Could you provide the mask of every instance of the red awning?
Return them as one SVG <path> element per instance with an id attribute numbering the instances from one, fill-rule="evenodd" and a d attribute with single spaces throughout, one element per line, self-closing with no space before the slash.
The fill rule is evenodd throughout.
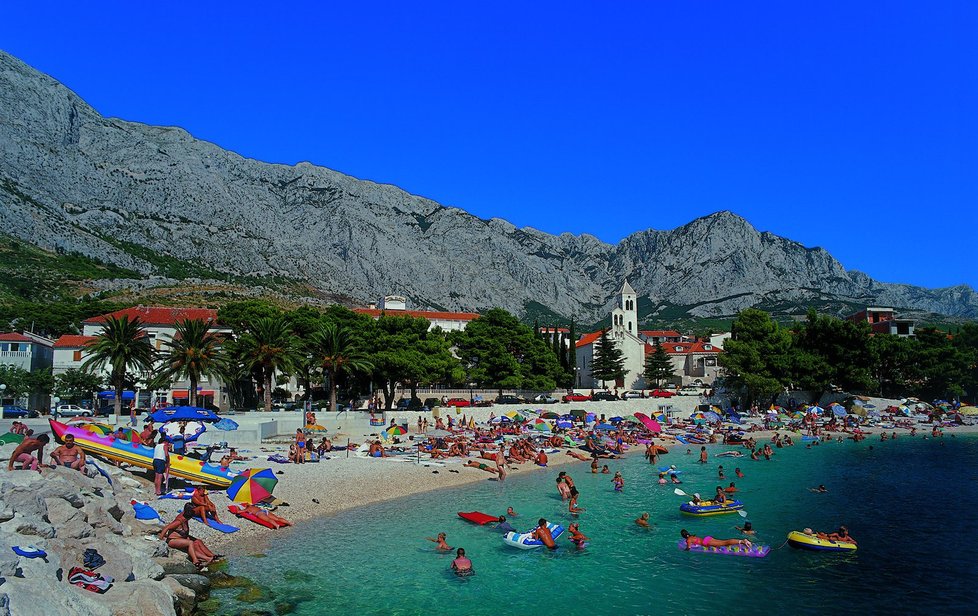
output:
<path id="1" fill-rule="evenodd" d="M 171 397 L 174 399 L 185 399 L 189 398 L 189 394 L 188 390 L 184 389 L 182 390 L 176 390 L 172 391 Z M 216 394 L 214 390 L 202 390 L 197 392 L 198 396 L 212 397 Z"/>

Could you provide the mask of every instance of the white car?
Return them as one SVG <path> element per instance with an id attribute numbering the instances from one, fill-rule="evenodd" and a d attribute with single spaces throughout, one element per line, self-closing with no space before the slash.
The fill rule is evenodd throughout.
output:
<path id="1" fill-rule="evenodd" d="M 691 395 L 698 396 L 702 394 L 702 390 L 698 387 L 689 385 L 683 387 L 678 390 L 678 395 Z"/>
<path id="2" fill-rule="evenodd" d="M 635 399 L 642 398 L 643 396 L 642 392 L 638 391 L 627 391 L 620 395 L 622 399 Z"/>
<path id="3" fill-rule="evenodd" d="M 69 405 L 61 405 L 57 406 L 56 411 L 58 417 L 75 417 L 79 416 L 84 417 L 93 417 L 93 411 L 89 409 L 85 409 L 76 405 Z"/>

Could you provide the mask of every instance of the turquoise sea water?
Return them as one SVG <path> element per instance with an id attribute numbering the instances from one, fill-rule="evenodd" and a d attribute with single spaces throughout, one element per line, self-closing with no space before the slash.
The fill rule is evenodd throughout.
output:
<path id="1" fill-rule="evenodd" d="M 581 490 L 581 529 L 592 541 L 580 552 L 562 536 L 559 551 L 520 551 L 504 545 L 500 533 L 462 521 L 455 512 L 477 510 L 497 515 L 512 505 L 520 515 L 511 522 L 521 530 L 534 526 L 539 516 L 566 526 L 572 519 L 554 489 L 557 470 L 541 472 L 521 470 L 505 483 L 489 482 L 397 500 L 307 523 L 277 540 L 264 558 L 241 557 L 231 562 L 230 573 L 256 579 L 267 591 L 268 600 L 246 605 L 234 600 L 238 591 L 217 591 L 223 614 L 292 608 L 294 614 L 490 614 L 497 616 L 532 614 L 721 614 L 868 612 L 951 614 L 974 609 L 978 568 L 978 438 L 957 437 L 940 440 L 903 437 L 894 442 L 872 441 L 779 449 L 771 462 L 712 458 L 706 467 L 679 451 L 661 457 L 663 462 L 684 469 L 682 489 L 707 495 L 718 485 L 716 466 L 723 463 L 729 481 L 735 481 L 760 541 L 777 549 L 791 529 L 831 530 L 844 523 L 860 544 L 854 554 L 830 554 L 801 551 L 785 546 L 762 559 L 682 552 L 676 548 L 680 529 L 721 538 L 736 537 L 737 514 L 696 519 L 681 515 L 677 509 L 684 499 L 662 486 L 640 455 L 609 463 L 612 471 L 621 470 L 626 480 L 625 492 L 614 494 L 610 475 L 591 475 L 586 464 L 564 466 Z M 465 548 L 478 574 L 461 580 L 449 572 L 452 556 L 437 553 L 424 538 L 446 531 L 449 545 Z M 650 511 L 653 529 L 640 529 L 633 521 L 642 511 Z M 813 494 L 807 488 L 823 482 L 828 494 Z M 737 465 L 747 474 L 743 479 L 731 478 Z M 711 445 L 711 454 L 731 449 Z"/>

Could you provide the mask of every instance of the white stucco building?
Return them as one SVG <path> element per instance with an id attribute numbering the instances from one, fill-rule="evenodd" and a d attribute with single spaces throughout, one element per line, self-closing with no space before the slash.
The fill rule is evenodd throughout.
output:
<path id="1" fill-rule="evenodd" d="M 388 295 L 377 303 L 372 303 L 366 308 L 355 308 L 355 312 L 369 316 L 375 319 L 379 318 L 382 314 L 389 316 L 404 316 L 425 318 L 430 322 L 429 329 L 439 327 L 445 331 L 463 331 L 471 321 L 479 317 L 479 313 L 418 310 L 408 310 L 405 296 Z"/>
<path id="2" fill-rule="evenodd" d="M 601 335 L 601 331 L 588 333 L 576 342 L 577 372 L 575 386 L 581 388 L 600 388 L 604 386 L 630 389 L 643 389 L 647 387 L 644 376 L 645 357 L 647 344 L 639 334 L 636 293 L 626 280 L 619 291 L 616 306 L 611 313 L 611 326 L 607 331 L 608 338 L 617 345 L 622 352 L 624 361 L 625 377 L 616 383 L 598 381 L 593 378 L 591 371 L 597 350 L 597 343 Z"/>

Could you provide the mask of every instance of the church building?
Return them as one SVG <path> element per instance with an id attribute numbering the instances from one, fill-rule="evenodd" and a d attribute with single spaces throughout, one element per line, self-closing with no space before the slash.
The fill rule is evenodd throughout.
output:
<path id="1" fill-rule="evenodd" d="M 584 335 L 576 342 L 577 373 L 575 377 L 575 387 L 586 389 L 590 388 L 597 389 L 605 387 L 627 390 L 636 390 L 648 388 L 644 377 L 644 370 L 647 345 L 638 328 L 637 297 L 635 292 L 626 280 L 618 293 L 617 304 L 611 315 L 611 326 L 608 330 L 608 338 L 615 343 L 622 352 L 624 360 L 625 378 L 616 383 L 596 381 L 592 378 L 591 369 L 596 353 L 601 330 Z"/>

